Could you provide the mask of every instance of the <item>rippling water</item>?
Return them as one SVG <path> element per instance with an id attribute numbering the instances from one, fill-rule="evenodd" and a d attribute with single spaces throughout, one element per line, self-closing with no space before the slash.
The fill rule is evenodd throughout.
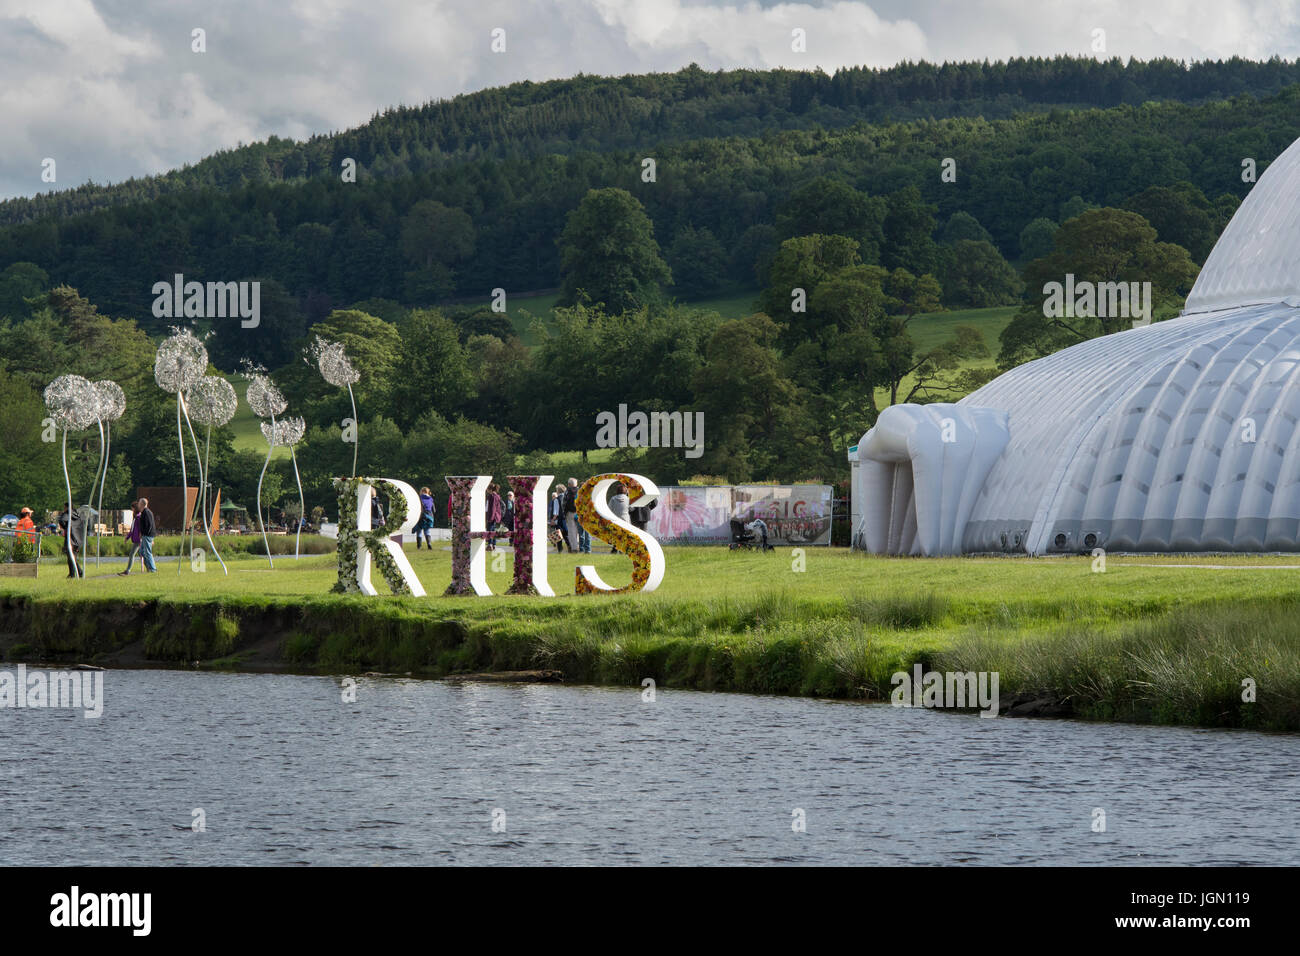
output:
<path id="1" fill-rule="evenodd" d="M 580 863 L 1109 864 L 1299 863 L 1298 736 L 966 716 L 869 704 L 662 690 L 647 704 L 638 689 L 360 680 L 355 703 L 342 703 L 339 682 L 329 677 L 109 670 L 105 675 L 106 713 L 96 721 L 69 711 L 0 709 L 0 862 L 7 864 L 576 864 Z M 1094 807 L 1105 811 L 1106 832 L 1092 832 Z M 190 829 L 196 807 L 206 814 L 206 833 Z M 806 833 L 792 830 L 795 809 L 804 810 Z M 492 830 L 496 810 L 504 811 L 504 833 Z"/>

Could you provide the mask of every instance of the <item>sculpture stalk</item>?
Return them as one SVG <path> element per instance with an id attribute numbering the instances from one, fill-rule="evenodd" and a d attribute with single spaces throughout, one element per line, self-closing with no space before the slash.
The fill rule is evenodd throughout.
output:
<path id="1" fill-rule="evenodd" d="M 352 477 L 356 477 L 357 473 L 357 464 L 359 429 L 354 394 L 350 383 L 348 388 L 352 411 L 354 455 L 354 459 L 352 469 L 353 474 Z"/>
<path id="2" fill-rule="evenodd" d="M 269 546 L 269 542 L 261 509 L 261 497 L 263 481 L 274 448 L 275 424 L 275 415 L 271 414 L 271 437 L 268 441 L 268 452 L 263 468 L 259 477 L 257 492 L 257 508 L 259 525 L 263 538 L 269 565 L 273 568 L 273 563 Z"/>
<path id="3" fill-rule="evenodd" d="M 62 447 L 62 460 L 68 506 L 67 515 L 67 526 L 65 534 L 65 543 L 70 559 L 77 570 L 77 577 L 83 577 L 71 544 L 73 516 L 72 492 L 67 462 L 67 428 L 65 427 L 63 432 Z"/>

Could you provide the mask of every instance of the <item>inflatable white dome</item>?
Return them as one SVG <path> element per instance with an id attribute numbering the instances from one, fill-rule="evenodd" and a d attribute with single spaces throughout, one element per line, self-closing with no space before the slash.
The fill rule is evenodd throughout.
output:
<path id="1" fill-rule="evenodd" d="M 1180 317 L 1087 341 L 1011 370 L 955 404 L 905 405 L 886 408 L 850 456 L 854 466 L 854 546 L 877 553 L 931 555 L 983 552 L 1077 552 L 1099 547 L 1114 551 L 1300 551 L 1300 145 L 1297 140 L 1262 175 L 1210 253 Z"/>

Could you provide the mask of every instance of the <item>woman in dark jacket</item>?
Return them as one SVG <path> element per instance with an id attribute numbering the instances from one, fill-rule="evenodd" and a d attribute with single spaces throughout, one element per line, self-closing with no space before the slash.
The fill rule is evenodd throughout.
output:
<path id="1" fill-rule="evenodd" d="M 498 492 L 498 485 L 494 482 L 489 485 L 487 500 L 487 550 L 495 551 L 495 539 L 498 529 L 502 522 L 504 513 L 504 508 L 502 500 Z"/>

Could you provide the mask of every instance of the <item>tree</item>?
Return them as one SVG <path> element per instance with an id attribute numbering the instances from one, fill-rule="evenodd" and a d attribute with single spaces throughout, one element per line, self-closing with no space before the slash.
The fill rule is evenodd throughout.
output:
<path id="1" fill-rule="evenodd" d="M 992 237 L 976 218 L 963 210 L 959 210 L 951 216 L 943 231 L 942 242 L 947 245 L 952 245 L 962 240 L 993 242 Z"/>
<path id="2" fill-rule="evenodd" d="M 1064 223 L 1057 232 L 1052 253 L 1025 266 L 1028 301 L 1002 333 L 999 361 L 1005 368 L 1078 342 L 1129 328 L 1137 313 L 1101 315 L 1095 306 L 1091 314 L 1047 314 L 1066 311 L 1047 307 L 1071 274 L 1076 288 L 1081 283 L 1151 283 L 1153 313 L 1158 308 L 1175 308 L 1189 290 L 1198 270 L 1183 247 L 1156 241 L 1156 231 L 1141 215 L 1120 209 L 1104 208 L 1088 211 Z"/>
<path id="3" fill-rule="evenodd" d="M 1056 222 L 1045 217 L 1039 217 L 1029 222 L 1020 233 L 1019 242 L 1021 260 L 1028 261 L 1044 257 L 1050 253 L 1053 247 L 1056 233 L 1059 227 Z"/>
<path id="4" fill-rule="evenodd" d="M 662 258 L 653 234 L 653 226 L 640 202 L 625 190 L 615 188 L 591 189 L 576 209 L 570 213 L 560 240 L 562 287 L 558 306 L 572 306 L 583 296 L 587 302 L 601 304 L 614 314 L 662 301 L 662 286 L 672 282 L 672 273 Z"/>
<path id="5" fill-rule="evenodd" d="M 455 288 L 454 265 L 470 255 L 475 247 L 475 233 L 472 220 L 463 210 L 451 208 L 438 201 L 426 199 L 416 203 L 401 222 L 400 246 L 404 256 L 415 267 L 405 274 L 404 290 L 409 302 L 432 302 L 451 294 Z"/>
<path id="6" fill-rule="evenodd" d="M 42 442 L 43 422 L 47 415 L 41 396 L 25 382 L 0 369 L 0 406 L 6 411 L 0 418 L 0 512 L 17 514 L 22 506 L 32 506 L 39 524 L 46 511 L 56 507 L 63 496 L 63 483 L 58 444 Z"/>
<path id="7" fill-rule="evenodd" d="M 31 262 L 14 262 L 0 273 L 0 320 L 7 317 L 16 320 L 26 318 L 30 313 L 30 307 L 26 300 L 38 296 L 49 287 L 49 277 L 45 270 Z"/>
<path id="8" fill-rule="evenodd" d="M 1152 186 L 1126 200 L 1123 207 L 1143 216 L 1156 231 L 1160 240 L 1179 245 L 1186 249 L 1194 261 L 1203 262 L 1218 237 L 1213 207 L 1200 190 L 1189 182 L 1177 182 L 1172 187 Z"/>
<path id="9" fill-rule="evenodd" d="M 755 474 L 769 474 L 791 449 L 781 447 L 780 439 L 786 417 L 797 412 L 797 387 L 783 372 L 780 356 L 775 347 L 780 328 L 770 317 L 759 314 L 722 323 L 707 343 L 704 364 L 694 375 L 692 385 L 697 408 L 703 411 L 708 432 L 704 453 L 695 466 L 701 473 L 725 474 L 733 481 L 745 481 Z"/>
<path id="10" fill-rule="evenodd" d="M 901 267 L 915 274 L 933 271 L 936 253 L 932 236 L 935 228 L 934 207 L 923 202 L 919 188 L 908 186 L 887 197 L 887 213 L 883 222 L 884 242 L 880 262 L 890 269 Z"/>
<path id="11" fill-rule="evenodd" d="M 820 177 L 797 189 L 779 209 L 776 221 L 777 234 L 783 239 L 816 234 L 848 236 L 856 241 L 859 257 L 866 263 L 878 263 L 885 238 L 883 226 L 888 206 L 883 199 L 870 197 L 839 180 L 829 177 Z"/>
<path id="12" fill-rule="evenodd" d="M 812 294 L 824 280 L 846 268 L 861 264 L 856 243 L 851 237 L 815 234 L 787 239 L 780 246 L 769 270 L 769 285 L 761 294 L 759 304 L 762 311 L 786 327 L 780 338 L 788 345 L 807 337 L 806 333 L 817 324 L 816 318 L 808 316 L 807 307 Z"/>
<path id="13" fill-rule="evenodd" d="M 469 256 L 474 251 L 475 233 L 472 220 L 463 210 L 451 208 L 438 201 L 427 199 L 416 203 L 402 220 L 400 235 L 400 250 L 413 266 L 428 268 L 440 263 L 449 266 Z"/>
<path id="14" fill-rule="evenodd" d="M 673 287 L 676 293 L 687 299 L 700 298 L 716 290 L 721 285 L 727 270 L 727 252 L 709 229 L 703 228 L 698 230 L 688 225 L 679 230 L 668 250 L 667 258 L 674 278 Z"/>
<path id="15" fill-rule="evenodd" d="M 244 360 L 270 368 L 276 368 L 295 360 L 306 329 L 306 322 L 296 300 L 278 280 L 264 277 L 259 280 L 260 312 L 259 325 L 245 329 L 238 318 L 225 318 L 207 343 L 211 362 L 225 372 L 236 372 Z"/>
<path id="16" fill-rule="evenodd" d="M 390 415 L 401 427 L 408 427 L 430 409 L 448 417 L 474 395 L 475 381 L 457 325 L 436 309 L 418 309 L 412 311 L 401 329 L 400 342 L 395 351 L 393 401 Z"/>
<path id="17" fill-rule="evenodd" d="M 1022 287 L 1020 277 L 991 242 L 962 239 L 945 251 L 942 278 L 944 301 L 947 306 L 954 308 L 982 308 L 1010 303 L 1016 300 Z"/>

